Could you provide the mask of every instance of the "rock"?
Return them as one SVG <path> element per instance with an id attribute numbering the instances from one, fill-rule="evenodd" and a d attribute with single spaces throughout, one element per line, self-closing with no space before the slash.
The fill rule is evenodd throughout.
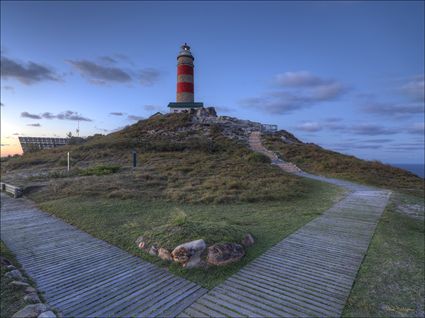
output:
<path id="1" fill-rule="evenodd" d="M 220 266 L 235 262 L 240 260 L 245 254 L 244 248 L 240 244 L 232 243 L 223 243 L 221 244 L 214 244 L 208 248 L 208 264 L 212 265 L 216 265 Z"/>
<path id="2" fill-rule="evenodd" d="M 24 296 L 24 301 L 28 303 L 33 304 L 39 303 L 41 302 L 39 297 L 38 297 L 37 293 L 30 293 Z"/>
<path id="3" fill-rule="evenodd" d="M 9 265 L 5 268 L 10 271 L 12 270 L 15 270 L 16 268 L 16 267 L 12 265 Z"/>
<path id="4" fill-rule="evenodd" d="M 178 246 L 173 250 L 171 254 L 174 261 L 179 263 L 188 268 L 193 267 L 200 265 L 200 257 L 203 252 L 206 248 L 206 244 L 204 240 L 200 239 L 182 244 Z"/>
<path id="5" fill-rule="evenodd" d="M 190 110 L 190 114 L 194 115 L 197 117 L 217 117 L 216 111 L 214 107 L 209 107 L 205 108 L 203 107 L 201 108 L 195 108 Z"/>
<path id="6" fill-rule="evenodd" d="M 154 256 L 158 255 L 158 248 L 154 245 L 152 245 L 149 251 L 150 256 L 151 255 L 155 255 Z"/>
<path id="7" fill-rule="evenodd" d="M 6 273 L 5 276 L 12 279 L 21 280 L 21 281 L 25 279 L 24 278 L 19 270 L 16 269 Z"/>
<path id="8" fill-rule="evenodd" d="M 49 308 L 44 304 L 39 304 L 27 305 L 27 306 L 15 313 L 12 317 L 13 318 L 37 318 L 41 313 L 46 312 Z"/>
<path id="9" fill-rule="evenodd" d="M 55 312 L 54 314 L 52 311 L 46 311 L 42 313 L 36 318 L 56 318 Z"/>
<path id="10" fill-rule="evenodd" d="M 29 284 L 21 281 L 13 281 L 8 284 L 13 287 L 20 288 L 29 287 Z"/>
<path id="11" fill-rule="evenodd" d="M 172 258 L 170 253 L 167 249 L 161 248 L 158 251 L 158 255 L 162 260 L 167 261 L 172 261 Z"/>
<path id="12" fill-rule="evenodd" d="M 255 241 L 252 235 L 248 233 L 249 234 L 246 234 L 241 243 L 242 243 L 243 246 L 247 247 L 252 246 L 255 242 Z"/>
<path id="13" fill-rule="evenodd" d="M 33 287 L 30 286 L 25 289 L 25 293 L 29 294 L 32 293 L 37 293 L 37 290 Z"/>
<path id="14" fill-rule="evenodd" d="M 144 240 L 144 238 L 145 237 L 141 236 L 137 238 L 135 242 L 138 247 L 138 248 L 143 249 L 147 248 L 146 247 L 146 244 Z"/>
<path id="15" fill-rule="evenodd" d="M 12 264 L 9 260 L 2 256 L 0 256 L 0 264 L 3 266 L 7 266 L 7 267 L 12 265 Z"/>

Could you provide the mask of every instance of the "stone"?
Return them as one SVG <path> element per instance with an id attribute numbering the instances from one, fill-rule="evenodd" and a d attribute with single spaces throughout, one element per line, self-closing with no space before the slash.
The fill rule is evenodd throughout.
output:
<path id="1" fill-rule="evenodd" d="M 154 245 L 152 245 L 149 251 L 150 256 L 151 255 L 155 255 L 154 256 L 158 255 L 158 248 Z"/>
<path id="2" fill-rule="evenodd" d="M 12 265 L 12 264 L 9 260 L 2 256 L 0 256 L 0 264 L 3 266 L 7 266 L 7 267 Z"/>
<path id="3" fill-rule="evenodd" d="M 34 304 L 25 306 L 24 308 L 15 313 L 12 317 L 13 318 L 37 318 L 41 313 L 45 312 L 50 309 L 44 304 L 39 303 L 41 304 Z"/>
<path id="4" fill-rule="evenodd" d="M 6 273 L 5 276 L 8 278 L 19 280 L 24 280 L 24 277 L 23 277 L 21 272 L 19 270 L 15 269 L 16 270 L 11 270 L 11 271 Z"/>
<path id="5" fill-rule="evenodd" d="M 39 303 L 41 302 L 39 297 L 38 297 L 37 293 L 30 293 L 24 296 L 24 301 L 28 303 L 33 304 Z"/>
<path id="6" fill-rule="evenodd" d="M 55 312 L 54 314 L 52 311 L 46 311 L 42 313 L 36 318 L 56 318 Z"/>
<path id="7" fill-rule="evenodd" d="M 13 281 L 8 284 L 13 287 L 20 288 L 29 287 L 29 284 L 21 281 Z"/>
<path id="8" fill-rule="evenodd" d="M 143 236 L 139 236 L 136 240 L 135 242 L 138 247 L 139 248 L 141 249 L 145 249 L 146 248 L 146 244 Z"/>
<path id="9" fill-rule="evenodd" d="M 160 248 L 158 251 L 158 257 L 165 261 L 172 261 L 172 258 L 170 253 L 167 249 L 163 248 Z"/>
<path id="10" fill-rule="evenodd" d="M 255 242 L 255 241 L 253 237 L 253 236 L 249 233 L 245 235 L 241 243 L 242 243 L 243 246 L 247 247 L 252 246 Z"/>
<path id="11" fill-rule="evenodd" d="M 189 267 L 187 268 L 196 267 L 200 265 L 200 257 L 206 248 L 206 244 L 204 240 L 200 239 L 182 244 L 178 246 L 173 250 L 171 254 L 174 261 L 180 263 L 184 267 Z"/>
<path id="12" fill-rule="evenodd" d="M 12 270 L 15 270 L 16 268 L 16 267 L 12 265 L 9 265 L 5 268 L 10 271 Z"/>
<path id="13" fill-rule="evenodd" d="M 29 294 L 32 293 L 37 293 L 37 290 L 33 287 L 30 286 L 25 289 L 25 293 Z"/>
<path id="14" fill-rule="evenodd" d="M 231 263 L 239 261 L 245 254 L 244 248 L 240 244 L 234 243 L 222 243 L 218 244 L 214 244 L 208 248 L 208 256 L 207 260 L 208 264 L 213 265 L 222 266 Z"/>

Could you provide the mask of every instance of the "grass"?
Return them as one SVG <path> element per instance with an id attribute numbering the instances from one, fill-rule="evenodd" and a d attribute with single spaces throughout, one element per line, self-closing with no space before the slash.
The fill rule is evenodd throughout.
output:
<path id="1" fill-rule="evenodd" d="M 290 144 L 284 143 L 278 134 L 263 136 L 263 142 L 266 147 L 275 152 L 285 160 L 293 163 L 306 172 L 342 179 L 393 190 L 422 197 L 424 196 L 424 179 L 421 178 L 408 171 L 375 161 L 367 161 L 325 149 L 315 144 L 306 144 L 298 141 Z"/>
<path id="2" fill-rule="evenodd" d="M 290 200 L 278 200 L 266 202 L 252 202 L 217 204 L 194 204 L 170 202 L 159 200 L 116 199 L 112 198 L 86 197 L 76 196 L 41 202 L 39 204 L 42 209 L 59 217 L 96 237 L 100 238 L 129 252 L 162 266 L 167 266 L 171 272 L 198 283 L 207 288 L 212 288 L 279 241 L 322 213 L 342 196 L 342 190 L 336 187 L 309 180 L 304 183 L 309 188 L 309 192 L 301 198 L 294 198 Z M 203 238 L 208 244 L 224 238 L 212 234 L 218 234 L 223 235 L 223 231 L 228 231 L 231 238 L 242 233 L 250 233 L 256 238 L 256 243 L 248 249 L 247 254 L 241 262 L 224 267 L 212 267 L 206 270 L 202 269 L 186 270 L 173 263 L 169 264 L 138 249 L 134 242 L 136 238 L 166 224 L 171 223 L 178 224 L 189 224 L 189 228 L 202 223 L 203 228 L 191 236 L 174 236 L 172 242 L 166 241 L 167 247 L 179 245 L 188 239 Z M 176 218 L 176 209 L 183 211 L 186 216 Z"/>
<path id="3" fill-rule="evenodd" d="M 0 314 L 2 318 L 11 317 L 19 310 L 23 308 L 26 304 L 23 299 L 25 294 L 23 289 L 19 288 L 15 288 L 8 285 L 12 280 L 5 277 L 4 276 L 7 271 L 5 267 L 2 265 L 0 270 L 1 274 L 0 290 Z M 3 241 L 0 241 L 0 255 L 5 258 L 9 260 L 15 267 L 19 268 L 19 265 L 14 255 L 6 246 Z"/>
<path id="4" fill-rule="evenodd" d="M 414 218 L 402 212 L 400 205 L 411 203 L 423 205 L 424 200 L 404 195 L 394 194 L 378 225 L 370 246 L 358 274 L 343 314 L 344 317 L 424 317 L 424 260 L 424 226 L 422 209 L 422 218 Z"/>

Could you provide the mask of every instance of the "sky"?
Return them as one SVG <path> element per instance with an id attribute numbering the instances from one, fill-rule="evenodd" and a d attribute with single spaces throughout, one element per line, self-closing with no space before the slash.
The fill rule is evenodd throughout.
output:
<path id="1" fill-rule="evenodd" d="M 35 2 L 1 1 L 1 156 L 21 152 L 18 136 L 63 137 L 70 131 L 75 135 L 79 123 L 81 136 L 110 133 L 159 111 L 166 112 L 168 103 L 176 100 L 176 58 L 182 44 L 187 41 L 195 58 L 195 101 L 216 107 L 218 114 L 275 125 L 295 134 L 301 140 L 318 144 L 323 147 L 369 160 L 377 160 L 387 163 L 424 163 L 424 1 L 379 1 L 373 2 L 339 1 L 289 1 L 186 2 L 40 1 Z"/>

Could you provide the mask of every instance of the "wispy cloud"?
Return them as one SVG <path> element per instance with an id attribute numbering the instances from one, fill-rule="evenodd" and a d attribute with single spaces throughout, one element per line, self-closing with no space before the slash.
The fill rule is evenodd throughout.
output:
<path id="1" fill-rule="evenodd" d="M 407 132 L 411 134 L 418 134 L 422 136 L 424 136 L 425 132 L 425 125 L 422 121 L 421 123 L 415 123 L 409 127 L 407 128 Z"/>
<path id="2" fill-rule="evenodd" d="M 26 112 L 22 112 L 21 115 L 22 118 L 39 119 L 43 119 L 42 118 L 41 116 L 36 114 L 32 114 L 28 112 L 24 111 Z"/>
<path id="3" fill-rule="evenodd" d="M 117 116 L 122 116 L 125 114 L 122 112 L 110 112 L 110 115 Z"/>
<path id="4" fill-rule="evenodd" d="M 274 114 L 283 114 L 288 113 L 324 102 L 334 100 L 343 95 L 348 90 L 343 84 L 335 80 L 322 78 L 305 71 L 288 72 L 275 75 L 273 82 L 275 90 L 261 96 L 242 99 L 239 103 L 245 107 L 249 107 L 259 109 Z"/>
<path id="5" fill-rule="evenodd" d="M 132 78 L 128 72 L 116 66 L 107 66 L 103 65 L 87 60 L 67 60 L 82 76 L 86 78 L 89 82 L 97 84 L 118 83 L 128 83 L 132 81 Z"/>
<path id="6" fill-rule="evenodd" d="M 33 123 L 35 124 L 27 124 L 27 126 L 37 127 L 41 127 L 41 124 L 37 123 Z"/>
<path id="7" fill-rule="evenodd" d="M 128 120 L 137 121 L 144 119 L 143 117 L 135 115 L 128 115 L 127 118 Z"/>
<path id="8" fill-rule="evenodd" d="M 17 80 L 26 85 L 29 85 L 45 81 L 62 81 L 61 77 L 57 74 L 50 67 L 46 66 L 30 61 L 26 63 L 22 63 L 18 61 L 5 57 L 1 57 L 1 77 L 5 79 L 13 78 Z"/>
<path id="9" fill-rule="evenodd" d="M 157 69 L 151 68 L 146 68 L 142 70 L 141 70 L 139 74 L 139 79 L 142 86 L 151 86 L 157 82 L 160 78 L 160 73 Z"/>
<path id="10" fill-rule="evenodd" d="M 423 75 L 418 75 L 411 78 L 401 87 L 402 92 L 403 92 L 408 96 L 414 100 L 423 102 L 425 98 L 424 96 L 425 94 L 425 84 L 424 75 L 422 74 Z"/>
<path id="11" fill-rule="evenodd" d="M 368 103 L 362 107 L 362 110 L 367 113 L 385 116 L 398 118 L 403 117 L 420 114 L 424 114 L 424 105 L 419 103 L 396 104 L 392 104 L 388 103 L 387 104 L 381 103 Z"/>
<path id="12" fill-rule="evenodd" d="M 323 128 L 321 124 L 317 122 L 305 122 L 300 124 L 295 127 L 298 130 L 308 132 L 316 132 L 322 130 Z"/>

